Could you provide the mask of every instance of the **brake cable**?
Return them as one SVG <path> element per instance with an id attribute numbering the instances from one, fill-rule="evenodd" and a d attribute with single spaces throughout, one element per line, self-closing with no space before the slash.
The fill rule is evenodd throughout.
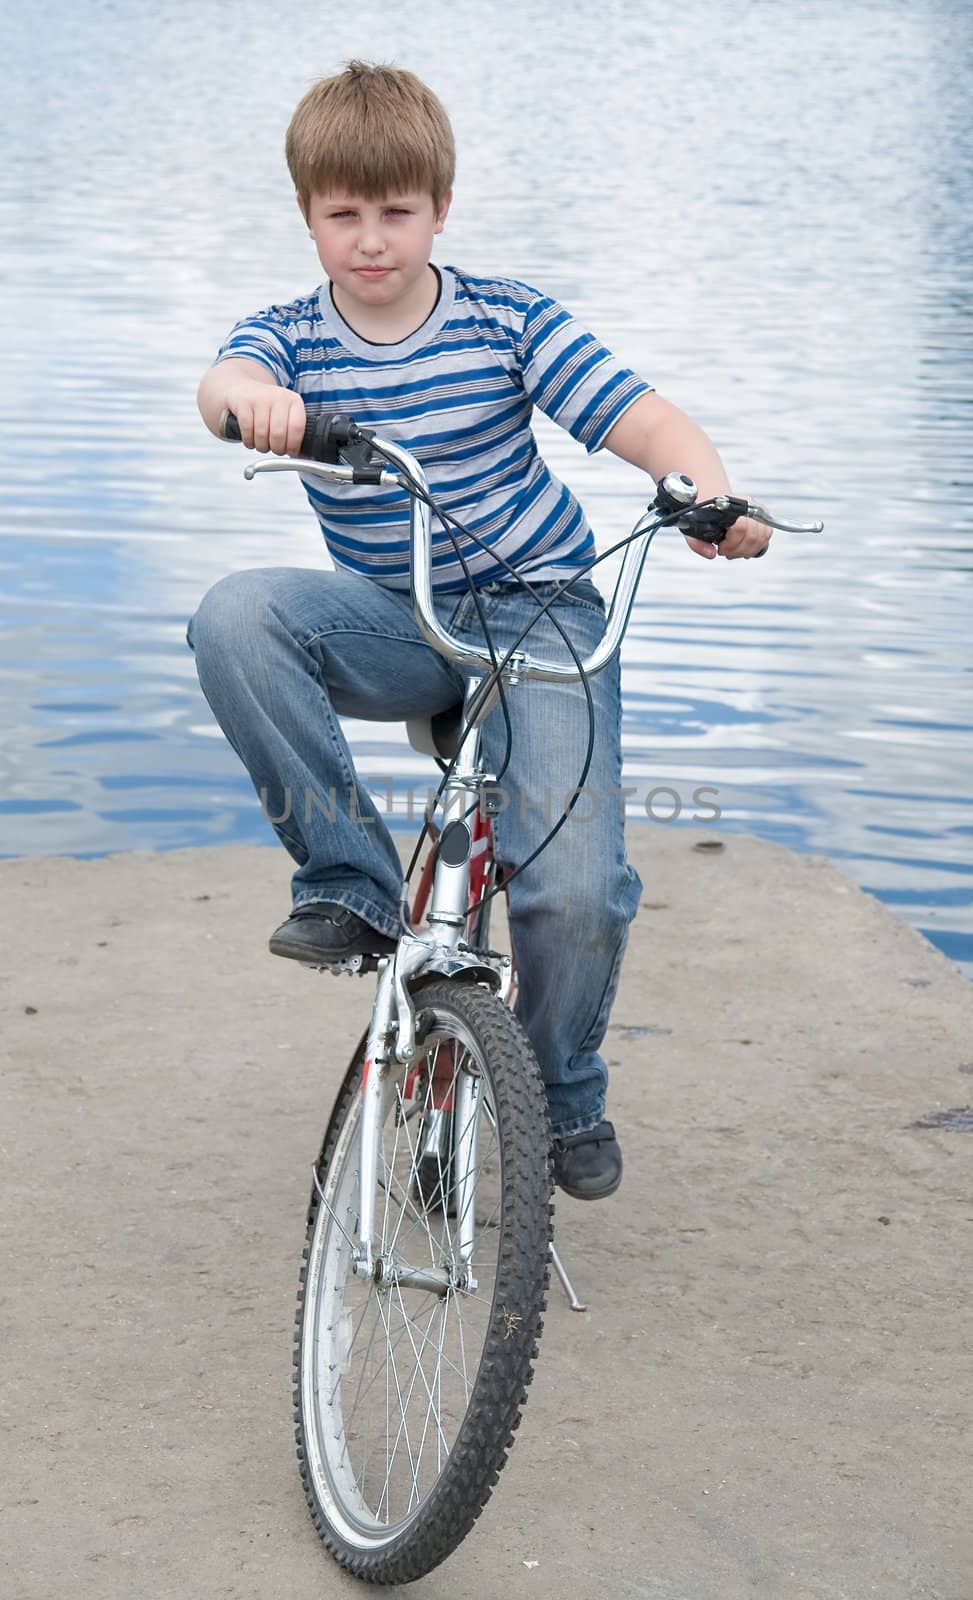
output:
<path id="1" fill-rule="evenodd" d="M 509 571 L 538 602 L 538 612 L 525 626 L 478 693 L 484 693 L 504 670 L 511 657 L 542 615 L 546 614 L 566 590 L 600 563 L 643 536 L 645 530 L 630 532 L 582 567 L 561 585 L 544 601 L 513 567 L 449 513 L 444 513 L 432 497 L 403 470 L 403 474 L 419 499 L 425 501 L 446 526 L 447 519 Z M 589 726 L 587 751 L 579 781 L 572 793 L 570 802 L 553 827 L 531 854 L 508 873 L 505 869 L 502 881 L 481 895 L 478 905 L 483 905 L 499 893 L 505 892 L 510 882 L 539 856 L 566 822 L 579 799 L 593 758 L 594 740 L 594 712 L 588 676 L 572 643 L 567 637 L 557 618 L 552 616 L 551 620 L 565 641 L 578 669 L 578 675 L 586 696 Z M 664 527 L 680 524 L 683 519 L 691 521 L 685 506 L 661 515 L 650 539 Z M 427 816 L 405 875 L 406 884 L 414 871 L 429 824 Z M 439 800 L 453 771 L 458 755 L 458 751 L 447 767 L 436 793 L 435 802 Z M 714 497 L 698 507 L 721 509 L 716 503 L 718 497 Z M 474 803 L 463 814 L 463 821 L 477 808 Z M 461 740 L 468 730 L 467 726 L 461 730 Z M 454 548 L 458 542 L 450 535 Z"/>

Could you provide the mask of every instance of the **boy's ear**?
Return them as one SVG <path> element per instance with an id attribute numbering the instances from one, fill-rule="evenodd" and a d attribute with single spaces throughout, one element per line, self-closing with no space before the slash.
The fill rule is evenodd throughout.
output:
<path id="1" fill-rule="evenodd" d="M 433 232 L 438 233 L 442 232 L 452 199 L 452 191 L 447 191 L 445 195 L 443 196 L 436 214 L 436 219 Z"/>

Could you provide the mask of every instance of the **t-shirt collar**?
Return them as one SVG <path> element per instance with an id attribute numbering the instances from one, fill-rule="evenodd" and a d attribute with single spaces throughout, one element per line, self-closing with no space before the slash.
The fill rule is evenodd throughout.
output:
<path id="1" fill-rule="evenodd" d="M 433 340 L 441 329 L 453 308 L 456 285 L 454 274 L 450 267 L 433 265 L 440 281 L 439 296 L 435 306 L 423 323 L 406 338 L 394 343 L 378 343 L 365 339 L 355 332 L 338 311 L 333 302 L 330 281 L 323 283 L 318 292 L 320 314 L 329 331 L 345 349 L 365 359 L 380 362 L 406 357 L 423 348 Z"/>

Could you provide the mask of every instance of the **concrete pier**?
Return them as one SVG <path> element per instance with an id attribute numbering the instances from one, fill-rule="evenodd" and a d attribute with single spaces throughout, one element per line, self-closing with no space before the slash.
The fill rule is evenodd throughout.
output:
<path id="1" fill-rule="evenodd" d="M 450 1562 L 408 1592 L 438 1600 L 509 1600 L 510 1596 L 676 1600 L 970 1599 L 973 1594 L 970 1266 L 973 1224 L 973 987 L 928 943 L 825 863 L 751 838 L 645 825 L 629 834 L 645 890 L 608 1036 L 610 1104 L 627 1163 L 619 1194 L 600 1204 L 558 1203 L 558 1244 L 589 1311 L 573 1315 L 555 1283 L 525 1417 L 505 1472 L 474 1531 Z M 3 1199 L 1 1589 L 7 1600 L 245 1597 L 250 1600 L 314 1600 L 353 1593 L 312 1532 L 294 1464 L 290 1393 L 293 1309 L 310 1167 L 337 1084 L 369 1010 L 373 982 L 318 976 L 267 954 L 266 937 L 289 910 L 289 862 L 282 849 L 232 847 L 82 860 L 41 858 L 0 862 L 2 1064 L 0 1155 Z"/>

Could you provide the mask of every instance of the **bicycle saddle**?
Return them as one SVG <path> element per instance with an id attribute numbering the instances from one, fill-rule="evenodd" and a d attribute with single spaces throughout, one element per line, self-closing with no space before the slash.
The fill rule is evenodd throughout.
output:
<path id="1" fill-rule="evenodd" d="M 452 707 L 429 718 L 408 719 L 406 725 L 408 739 L 413 748 L 422 753 L 449 761 L 457 751 L 463 716 L 463 701 L 457 701 Z"/>

